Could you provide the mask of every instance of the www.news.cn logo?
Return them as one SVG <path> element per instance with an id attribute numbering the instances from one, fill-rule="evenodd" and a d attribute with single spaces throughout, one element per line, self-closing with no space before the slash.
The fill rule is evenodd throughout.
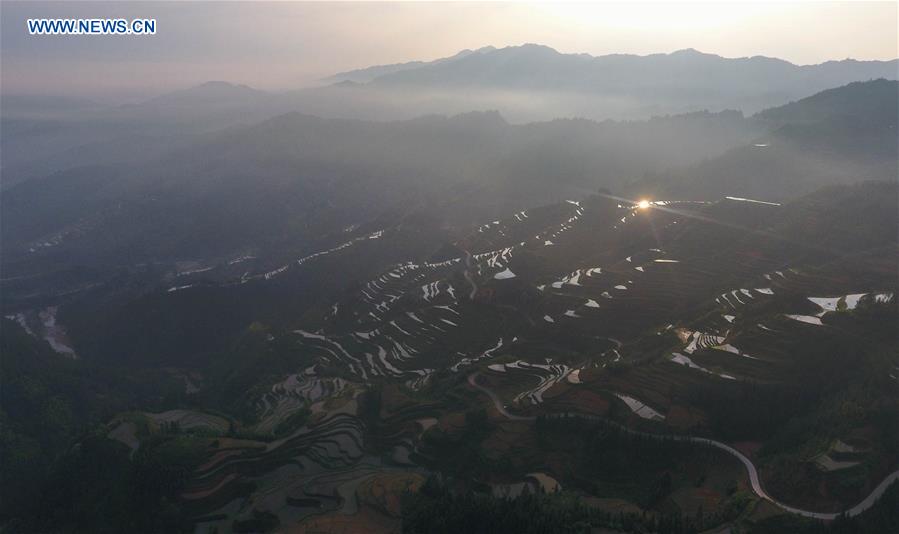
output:
<path id="1" fill-rule="evenodd" d="M 27 27 L 30 35 L 154 35 L 156 31 L 156 19 L 148 19 L 136 18 L 131 20 L 123 19 L 27 19 Z"/>

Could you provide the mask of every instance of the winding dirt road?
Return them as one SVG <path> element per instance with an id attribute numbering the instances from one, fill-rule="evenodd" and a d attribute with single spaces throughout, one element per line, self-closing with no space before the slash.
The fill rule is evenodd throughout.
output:
<path id="1" fill-rule="evenodd" d="M 468 383 L 472 386 L 486 394 L 492 401 L 497 411 L 507 419 L 515 421 L 532 421 L 536 420 L 536 417 L 530 416 L 519 416 L 509 413 L 497 395 L 492 391 L 477 383 L 476 378 L 479 372 L 475 372 L 468 376 Z"/>
<path id="2" fill-rule="evenodd" d="M 773 498 L 763 489 L 757 468 L 748 457 L 736 449 L 722 442 L 706 438 L 692 436 L 669 434 L 655 434 L 633 430 L 621 424 L 606 420 L 606 422 L 634 435 L 664 438 L 706 445 L 722 450 L 735 457 L 742 463 L 748 472 L 751 488 L 757 496 L 788 512 L 802 516 L 822 520 L 832 520 L 838 517 L 842 513 L 815 512 L 792 507 Z M 870 508 L 883 494 L 890 485 L 899 479 L 899 469 L 890 474 L 866 497 L 856 505 L 842 512 L 851 517 L 859 514 Z M 477 383 L 478 371 L 468 376 L 468 383 L 475 388 L 483 392 L 490 398 L 498 412 L 505 418 L 515 421 L 534 421 L 537 417 L 529 416 L 520 416 L 509 413 L 498 396 L 492 391 Z"/>

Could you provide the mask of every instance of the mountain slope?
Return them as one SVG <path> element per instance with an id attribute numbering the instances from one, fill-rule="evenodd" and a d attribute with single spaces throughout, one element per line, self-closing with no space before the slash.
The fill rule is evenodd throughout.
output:
<path id="1" fill-rule="evenodd" d="M 491 45 L 474 50 L 465 49 L 451 56 L 431 61 L 414 61 L 384 65 L 378 65 L 337 73 L 326 78 L 322 81 L 329 83 L 351 82 L 356 83 L 366 83 L 380 77 L 402 71 L 440 64 L 457 60 L 472 54 L 482 53 L 496 50 Z"/>
<path id="2" fill-rule="evenodd" d="M 899 111 L 899 82 L 882 78 L 867 82 L 854 82 L 841 87 L 832 88 L 794 102 L 760 112 L 757 117 L 779 123 L 817 123 L 842 119 L 857 122 L 888 125 L 895 124 Z"/>
<path id="3" fill-rule="evenodd" d="M 828 90 L 784 106 L 763 111 L 752 118 L 766 125 L 772 131 L 743 146 L 734 148 L 719 156 L 683 169 L 671 171 L 668 175 L 652 177 L 634 189 L 643 194 L 693 195 L 702 198 L 715 198 L 726 195 L 741 196 L 780 201 L 810 192 L 826 185 L 851 183 L 868 180 L 895 181 L 899 172 L 899 115 L 896 110 L 899 99 L 899 82 L 882 80 L 859 82 Z"/>

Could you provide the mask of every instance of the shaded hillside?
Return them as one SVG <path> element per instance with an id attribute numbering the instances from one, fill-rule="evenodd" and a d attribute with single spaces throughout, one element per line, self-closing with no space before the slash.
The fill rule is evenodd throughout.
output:
<path id="1" fill-rule="evenodd" d="M 817 123 L 825 121 L 833 122 L 841 119 L 858 122 L 864 121 L 876 124 L 895 124 L 896 117 L 899 112 L 899 81 L 883 79 L 878 79 L 872 81 L 851 83 L 842 87 L 833 88 L 785 105 L 768 109 L 757 114 L 759 118 L 779 123 Z"/>
<path id="2" fill-rule="evenodd" d="M 899 157 L 899 121 L 897 111 L 899 96 L 899 82 L 876 80 L 871 82 L 857 83 L 826 91 L 783 107 L 766 110 L 754 117 L 774 128 L 771 133 L 757 138 L 745 146 L 735 148 L 722 155 L 684 169 L 672 170 L 667 175 L 650 177 L 633 189 L 643 194 L 689 195 L 710 198 L 727 195 L 752 197 L 767 200 L 783 200 L 810 192 L 823 186 L 871 180 L 895 181 L 899 171 L 897 164 Z"/>
<path id="3" fill-rule="evenodd" d="M 11 517 L 48 514 L 40 492 L 48 492 L 47 481 L 60 466 L 60 458 L 69 453 L 76 442 L 90 435 L 116 414 L 134 407 L 159 405 L 168 394 L 175 393 L 167 401 L 172 402 L 179 397 L 177 387 L 167 390 L 168 383 L 162 371 L 148 370 L 129 374 L 97 366 L 89 362 L 74 361 L 53 351 L 45 342 L 35 339 L 13 321 L 2 318 L 0 328 L 0 368 L 3 377 L 0 392 L 0 478 L 4 481 L 0 503 L 0 520 L 17 532 L 21 525 L 7 523 Z"/>

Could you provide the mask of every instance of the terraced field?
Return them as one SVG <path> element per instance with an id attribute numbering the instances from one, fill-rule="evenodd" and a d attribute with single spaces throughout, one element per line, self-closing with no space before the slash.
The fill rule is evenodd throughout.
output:
<path id="1" fill-rule="evenodd" d="M 480 448 L 485 456 L 499 459 L 515 450 L 515 474 L 497 475 L 488 485 L 506 496 L 544 479 L 568 486 L 567 474 L 542 457 L 532 429 L 536 417 L 575 416 L 590 421 L 609 421 L 644 433 L 691 436 L 701 445 L 713 442 L 753 466 L 742 488 L 764 483 L 767 493 L 756 491 L 757 498 L 779 501 L 785 508 L 832 514 L 866 496 L 899 462 L 881 436 L 847 421 L 827 444 L 846 439 L 869 451 L 865 479 L 839 498 L 804 499 L 784 491 L 770 467 L 778 461 L 815 468 L 823 488 L 830 473 L 850 472 L 860 461 L 835 460 L 840 454 L 814 440 L 791 445 L 788 458 L 763 453 L 766 437 L 731 431 L 723 422 L 740 406 L 738 400 L 758 388 L 801 393 L 806 377 L 820 365 L 832 370 L 846 363 L 817 362 L 810 346 L 873 347 L 890 342 L 870 326 L 897 311 L 895 267 L 899 262 L 896 246 L 846 252 L 773 236 L 768 229 L 787 213 L 784 206 L 733 198 L 714 202 L 662 200 L 639 204 L 601 194 L 523 211 L 473 227 L 429 257 L 403 260 L 354 285 L 277 335 L 298 349 L 307 363 L 290 373 L 267 377 L 246 400 L 253 420 L 235 421 L 182 410 L 147 416 L 157 422 L 176 422 L 182 429 L 217 436 L 181 497 L 195 513 L 199 532 L 227 529 L 262 512 L 276 516 L 281 524 L 335 525 L 350 516 L 395 526 L 397 493 L 442 466 L 439 447 Z M 375 246 L 396 232 L 389 227 L 303 257 L 286 268 L 300 273 L 323 259 L 337 261 L 358 247 Z M 486 419 L 497 428 L 471 426 L 472 414 L 484 409 L 483 393 L 491 397 Z M 899 382 L 899 360 L 886 362 L 885 379 Z M 285 272 L 276 270 L 252 278 L 253 284 L 269 284 Z M 116 426 L 116 439 L 133 446 L 131 427 Z M 394 488 L 381 495 L 373 506 L 371 487 Z"/>

